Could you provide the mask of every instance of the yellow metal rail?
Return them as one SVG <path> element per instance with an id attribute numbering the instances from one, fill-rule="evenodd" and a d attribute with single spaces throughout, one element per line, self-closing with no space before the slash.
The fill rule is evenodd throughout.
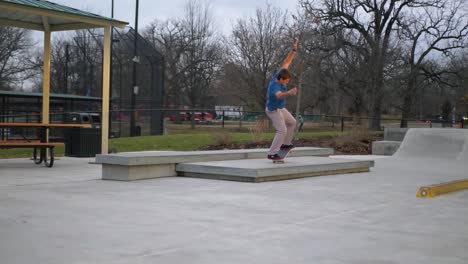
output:
<path id="1" fill-rule="evenodd" d="M 425 186 L 421 187 L 420 188 L 416 196 L 419 198 L 432 198 L 436 196 L 452 192 L 468 189 L 468 179 L 463 179 L 465 180 L 461 180 L 443 183 L 429 186 Z"/>

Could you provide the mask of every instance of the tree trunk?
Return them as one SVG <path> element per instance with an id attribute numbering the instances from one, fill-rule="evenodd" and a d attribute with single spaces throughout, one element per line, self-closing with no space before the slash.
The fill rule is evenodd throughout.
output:
<path id="1" fill-rule="evenodd" d="M 370 110 L 371 116 L 369 122 L 369 130 L 374 131 L 381 131 L 381 117 L 382 105 L 383 97 L 382 99 L 383 81 L 383 67 L 378 66 L 383 64 L 378 58 L 377 60 L 378 62 L 376 68 L 372 72 L 372 79 L 375 80 L 371 82 L 371 106 Z"/>
<path id="2" fill-rule="evenodd" d="M 413 98 L 415 89 L 416 77 L 413 70 L 412 70 L 410 75 L 409 78 L 407 86 L 405 91 L 402 109 L 402 117 L 400 127 L 404 128 L 408 127 L 408 119 L 410 118 L 411 114 L 411 106 L 413 102 Z"/>
<path id="3" fill-rule="evenodd" d="M 412 96 L 407 93 L 406 92 L 404 99 L 402 109 L 402 114 L 400 126 L 402 128 L 407 128 L 408 126 L 408 120 L 410 116 L 412 100 Z"/>
<path id="4" fill-rule="evenodd" d="M 370 120 L 369 121 L 369 130 L 374 131 L 380 131 L 381 129 L 381 118 L 380 120 L 381 114 L 381 110 L 382 98 L 378 96 L 374 100 L 374 104 L 372 109 L 372 115 Z"/>

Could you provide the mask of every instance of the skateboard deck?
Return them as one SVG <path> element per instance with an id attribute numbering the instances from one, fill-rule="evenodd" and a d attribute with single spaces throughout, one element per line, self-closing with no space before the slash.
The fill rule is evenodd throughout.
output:
<path id="1" fill-rule="evenodd" d="M 273 163 L 282 163 L 286 162 L 284 160 L 291 151 L 293 149 L 280 149 L 280 152 L 279 150 L 278 155 L 282 158 L 278 160 L 273 160 Z"/>

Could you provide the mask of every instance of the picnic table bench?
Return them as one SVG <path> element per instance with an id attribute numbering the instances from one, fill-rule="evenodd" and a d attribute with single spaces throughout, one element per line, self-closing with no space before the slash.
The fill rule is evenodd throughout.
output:
<path id="1" fill-rule="evenodd" d="M 16 140 L 6 140 L 0 141 L 0 148 L 6 148 L 4 149 L 15 148 L 33 148 L 33 160 L 35 164 L 40 164 L 43 162 L 48 167 L 52 167 L 54 163 L 54 148 L 60 146 L 64 146 L 64 143 L 56 142 L 48 142 L 48 134 L 47 132 L 49 128 L 71 128 L 80 127 L 89 128 L 92 126 L 89 124 L 56 124 L 34 123 L 0 123 L 0 128 L 39 128 L 39 140 L 30 140 L 24 137 L 24 140 L 20 141 Z"/>

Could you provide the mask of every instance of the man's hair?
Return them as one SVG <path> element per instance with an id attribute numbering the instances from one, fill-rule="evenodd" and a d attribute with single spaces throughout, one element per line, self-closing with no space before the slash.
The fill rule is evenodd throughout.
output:
<path id="1" fill-rule="evenodd" d="M 292 77 L 290 72 L 286 69 L 281 69 L 278 74 L 277 79 L 277 80 L 286 79 L 291 79 L 291 77 Z"/>

